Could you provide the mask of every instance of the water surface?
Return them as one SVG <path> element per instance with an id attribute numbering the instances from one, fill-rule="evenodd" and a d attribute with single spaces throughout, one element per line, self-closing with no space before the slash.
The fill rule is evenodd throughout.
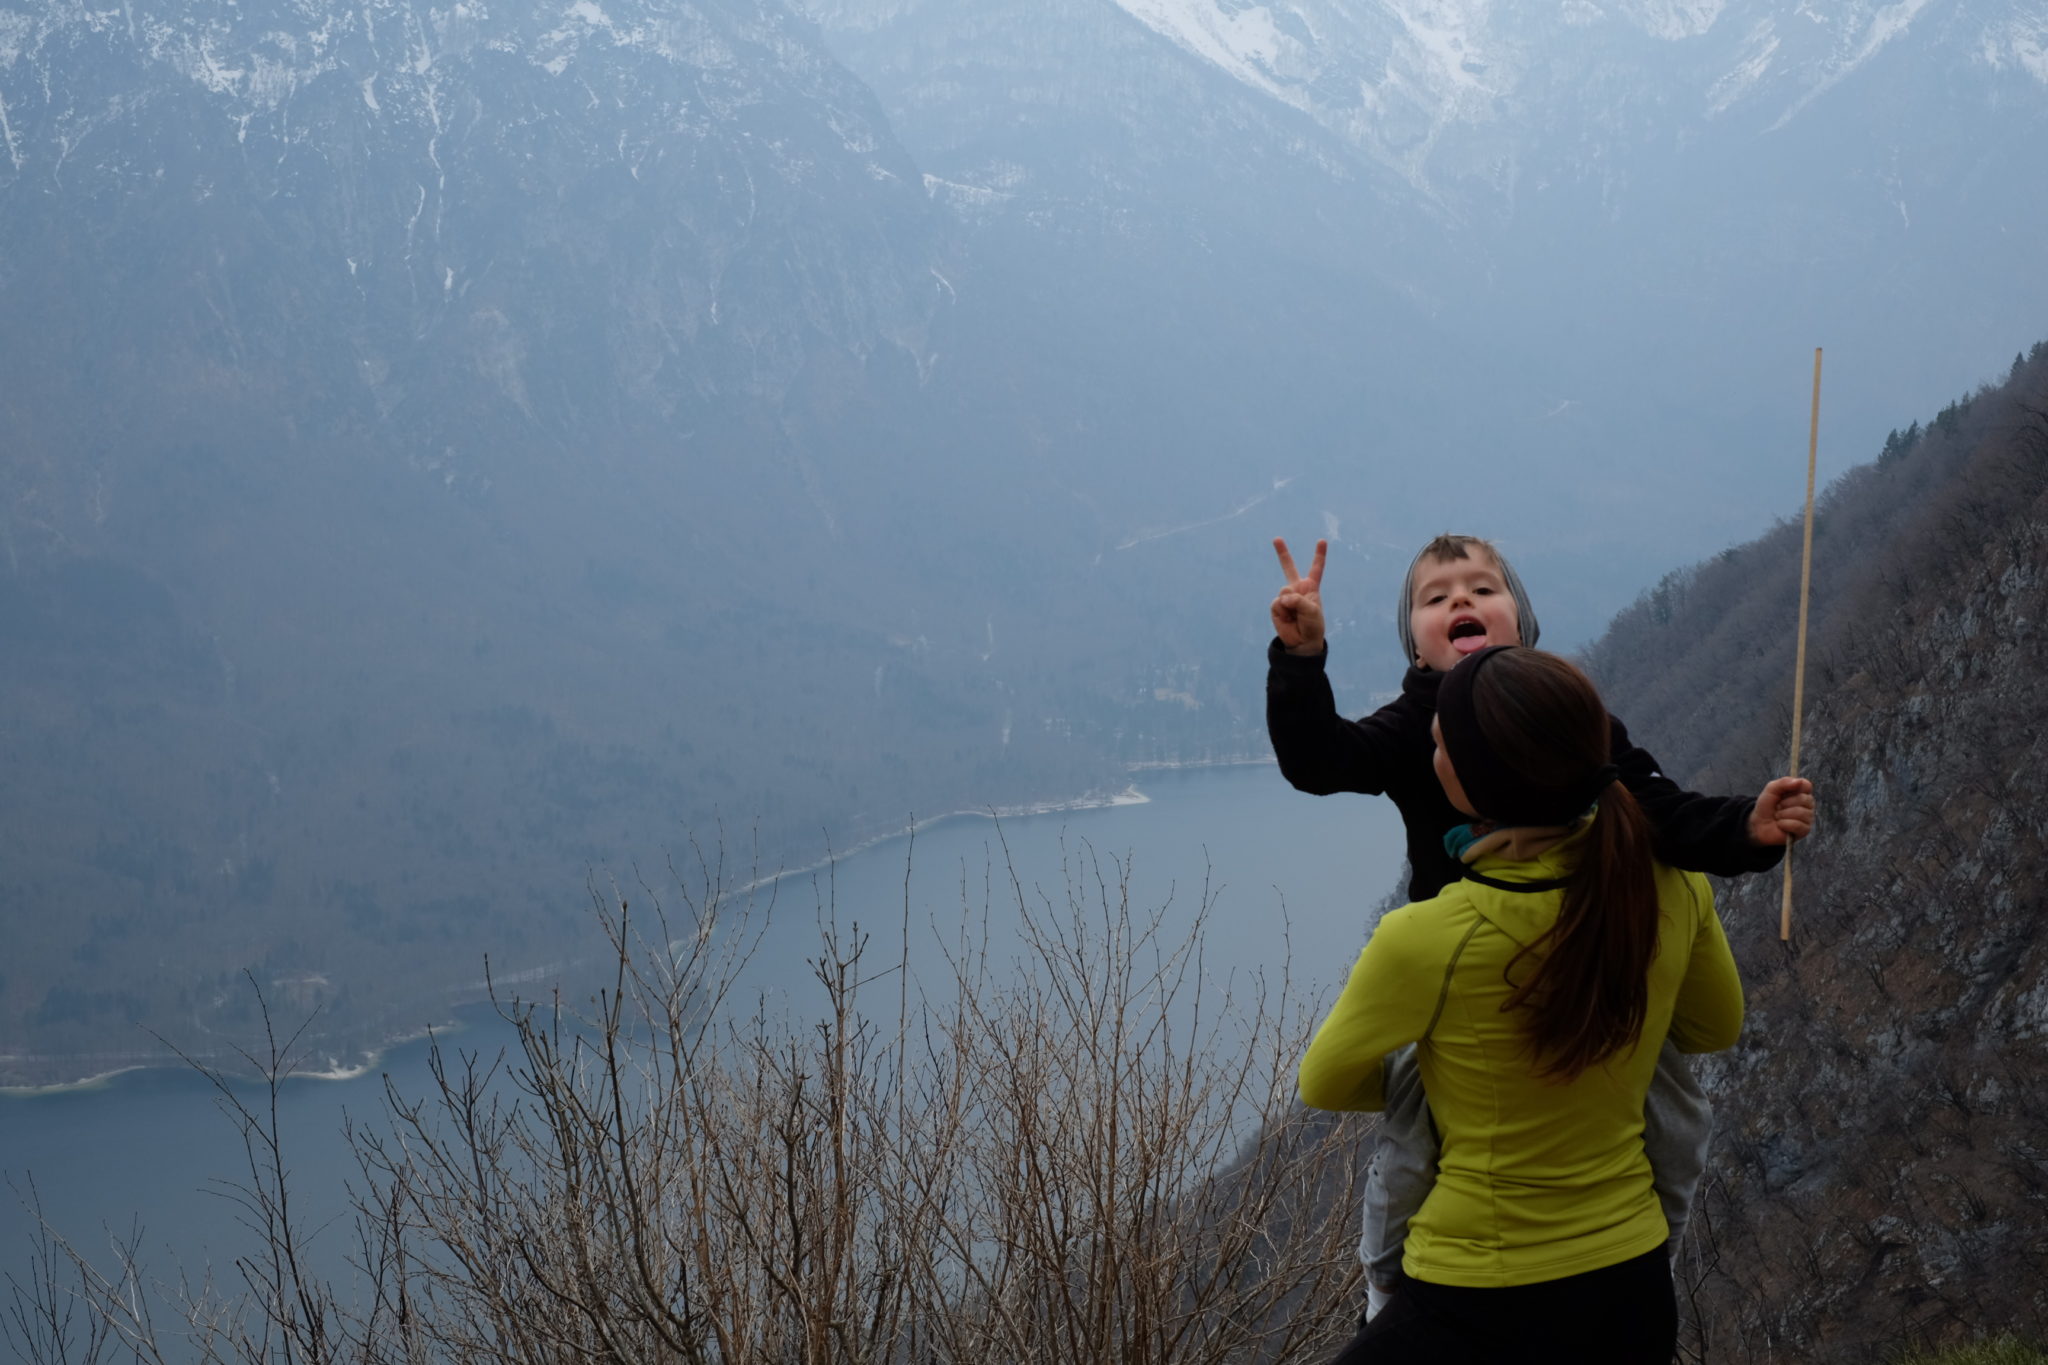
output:
<path id="1" fill-rule="evenodd" d="M 1204 961 L 1214 978 L 1292 965 L 1296 996 L 1334 989 L 1362 943 L 1371 912 L 1397 880 L 1403 855 L 1399 822 L 1390 802 L 1360 797 L 1314 798 L 1292 791 L 1270 765 L 1149 772 L 1139 779 L 1144 803 L 1003 819 L 956 817 L 860 852 L 835 867 L 785 877 L 748 984 L 774 1008 L 815 1009 L 819 998 L 804 961 L 816 953 L 820 903 L 877 934 L 876 960 L 894 960 L 903 923 L 911 927 L 913 969 L 935 981 L 944 971 L 938 940 L 957 940 L 963 915 L 986 915 L 995 958 L 1010 949 L 1017 894 L 1063 906 L 1068 868 L 1116 885 L 1127 875 L 1134 910 L 1168 905 L 1168 937 L 1183 929 L 1207 896 Z M 208 1079 L 173 1064 L 121 1074 L 93 1087 L 0 1099 L 0 1169 L 21 1190 L 32 1179 L 50 1225 L 86 1250 L 100 1255 L 113 1237 L 134 1237 L 159 1274 L 222 1272 L 257 1245 L 231 1196 L 249 1177 L 243 1141 Z M 340 1269 L 348 1252 L 347 1187 L 357 1174 L 342 1133 L 345 1121 L 381 1123 L 387 1082 L 409 1097 L 427 1094 L 429 1044 L 421 1040 L 394 1048 L 363 1076 L 348 1080 L 296 1079 L 278 1091 L 278 1118 L 294 1192 L 323 1264 Z M 33 1221 L 11 1193 L 0 1192 L 0 1270 L 22 1277 Z M 510 1030 L 487 1010 L 473 1010 L 442 1045 L 492 1056 L 511 1042 Z M 245 1105 L 268 1106 L 269 1093 L 251 1084 L 234 1090 Z"/>

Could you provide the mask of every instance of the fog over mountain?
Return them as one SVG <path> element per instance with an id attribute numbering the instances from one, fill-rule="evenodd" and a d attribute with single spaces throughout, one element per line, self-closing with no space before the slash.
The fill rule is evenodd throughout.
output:
<path id="1" fill-rule="evenodd" d="M 907 147 L 953 201 L 977 192 L 1029 221 L 1080 198 L 1127 232 L 1207 238 L 1210 214 L 1257 213 L 1262 262 L 1321 229 L 1322 242 L 1287 253 L 1336 293 L 1345 275 L 1362 271 L 1424 313 L 1462 364 L 1458 427 L 1440 411 L 1416 444 L 1364 422 L 1343 432 L 1327 503 L 1357 499 L 1400 547 L 1414 538 L 1402 515 L 1417 505 L 1450 517 L 1458 502 L 1390 475 L 1387 464 L 1457 454 L 1480 476 L 1535 467 L 1610 543 L 1589 547 L 1575 522 L 1572 554 L 1623 553 L 1634 563 L 1668 541 L 1672 501 L 1682 499 L 1719 546 L 1748 532 L 1759 504 L 1731 496 L 1731 480 L 1771 480 L 1803 433 L 1799 355 L 1821 343 L 1836 357 L 1829 413 L 1838 469 L 1874 450 L 1904 393 L 1929 406 L 1964 384 L 1992 377 L 2038 330 L 2044 298 L 2043 191 L 2024 150 L 2048 116 L 2048 20 L 2023 6 L 1717 4 L 1276 3 L 1169 0 L 943 3 L 933 0 L 809 0 L 831 43 L 877 89 Z M 1400 350 L 1416 341 L 1409 316 L 1356 294 L 1341 300 Z M 1526 488 L 1459 490 L 1480 517 L 1520 507 Z M 1378 383 L 1384 359 L 1360 353 L 1352 382 Z M 1628 597 L 1620 591 L 1576 626 L 1582 635 Z M 1275 189 L 1297 175 L 1310 207 Z M 1191 223 L 1174 188 L 1208 210 Z M 1932 371 L 1970 367 L 1930 388 Z M 1129 146 L 1107 169 L 1099 149 Z M 1547 552 L 1560 536 L 1527 536 Z"/>
<path id="2" fill-rule="evenodd" d="M 2048 111 L 2048 26 L 2022 8 L 1724 5 L 1251 5 L 1159 0 L 537 0 L 446 5 L 181 1 L 104 9 L 61 1 L 0 9 L 0 860 L 0 908 L 14 949 L 0 986 L 0 1071 L 45 1079 L 155 1053 L 136 1020 L 202 1047 L 246 1024 L 245 967 L 344 1047 L 431 1016 L 480 972 L 549 967 L 576 943 L 584 868 L 626 869 L 722 822 L 739 856 L 793 864 L 941 811 L 1101 796 L 1126 784 L 1128 764 L 1256 754 L 1268 535 L 1331 536 L 1339 673 L 1358 703 L 1395 675 L 1385 604 L 1411 545 L 1449 524 L 1502 536 L 1537 589 L 1555 640 L 1578 638 L 1663 570 L 1745 535 L 1796 499 L 1807 347 L 1830 345 L 1829 460 L 1867 458 L 1884 430 L 1991 372 L 2048 317 L 2037 147 Z"/>

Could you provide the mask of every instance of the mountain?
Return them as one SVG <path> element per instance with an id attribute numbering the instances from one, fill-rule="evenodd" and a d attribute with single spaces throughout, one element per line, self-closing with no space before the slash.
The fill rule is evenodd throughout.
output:
<path id="1" fill-rule="evenodd" d="M 1543 582 L 1562 634 L 1586 639 L 1658 573 L 1736 542 L 1800 483 L 1806 358 L 1820 344 L 1832 355 L 1824 452 L 1832 475 L 1874 449 L 1897 416 L 1993 373 L 2048 312 L 2047 191 L 2031 166 L 2048 117 L 2042 19 L 2031 7 L 1856 3 L 1818 8 L 1772 0 L 1514 5 L 1489 1 L 991 0 L 804 0 L 835 51 L 875 89 L 906 146 L 959 214 L 993 232 L 1094 217 L 1147 244 L 1242 218 L 1254 224 L 1267 270 L 1299 268 L 1317 305 L 1290 306 L 1306 374 L 1336 344 L 1362 400 L 1294 451 L 1353 552 L 1374 552 L 1372 597 L 1390 590 L 1417 524 L 1492 527 Z M 1197 297 L 1233 262 L 1219 247 L 1214 270 L 1165 254 L 1163 290 Z M 1322 324 L 1347 312 L 1370 339 Z"/>
<path id="2" fill-rule="evenodd" d="M 1990 183 L 2014 164 L 2013 125 L 2039 128 L 2048 76 L 2048 27 L 2036 8 L 2013 1 L 1957 12 L 1919 2 L 1858 1 L 1819 9 L 1760 0 L 1651 0 L 1647 3 L 1573 3 L 1550 9 L 1475 1 L 1350 5 L 1304 0 L 1248 5 L 1206 0 L 1119 0 L 1120 6 L 1167 40 L 1243 85 L 1304 114 L 1404 181 L 1460 230 L 1469 252 L 1426 286 L 1448 306 L 1470 306 L 1494 291 L 1560 290 L 1542 303 L 1554 326 L 1594 277 L 1672 292 L 1664 307 L 1757 307 L 1790 284 L 1777 306 L 1825 307 L 1847 272 L 1880 260 L 1892 269 L 1861 277 L 1879 293 L 1906 283 L 1891 273 L 1974 245 L 2006 268 L 2038 263 L 2037 244 L 2016 237 L 2040 202 L 2033 185 Z"/>
<path id="3" fill-rule="evenodd" d="M 1318 0 L 1236 5 L 1209 0 L 1114 0 L 1119 7 L 1175 44 L 1244 84 L 1309 115 L 1425 192 L 1475 209 L 1490 199 L 1509 212 L 1522 196 L 1568 178 L 1613 175 L 1616 157 L 1638 152 L 1676 124 L 1698 140 L 1724 127 L 1738 134 L 1785 129 L 1842 84 L 1893 62 L 1912 100 L 1964 79 L 1990 84 L 1996 100 L 2025 96 L 2027 83 L 2048 80 L 2043 54 L 2048 27 L 2034 8 L 2017 2 L 1977 6 L 1966 14 L 1944 13 L 1921 1 L 1851 0 L 1823 11 L 1758 0 L 1581 0 L 1548 11 L 1478 0 L 1341 4 Z M 1554 137 L 1563 128 L 1600 131 L 1570 142 Z"/>
<path id="4" fill-rule="evenodd" d="M 1892 8 L 1810 18 L 1789 6 L 1179 5 L 1072 0 L 521 0 L 505 5 L 196 0 L 107 10 L 51 0 L 0 12 L 0 582 L 0 914 L 19 955 L 0 989 L 0 1072 L 44 1079 L 160 1055 L 136 1021 L 205 1050 L 247 1023 L 246 970 L 337 1048 L 420 1024 L 492 970 L 547 972 L 580 943 L 582 886 L 723 835 L 747 875 L 816 859 L 945 811 L 1103 799 L 1134 764 L 1258 756 L 1270 535 L 1329 536 L 1338 684 L 1355 711 L 1398 675 L 1386 607 L 1412 546 L 1446 526 L 1498 535 L 1542 598 L 1550 641 L 1582 639 L 1657 574 L 1745 535 L 1791 486 L 1808 347 L 1831 342 L 1829 459 L 1868 449 L 1916 401 L 1977 377 L 2048 311 L 2033 155 L 2048 97 L 2025 13 Z"/>
<path id="5" fill-rule="evenodd" d="M 2041 344 L 1998 387 L 1982 389 L 1893 435 L 1882 458 L 1835 481 L 1817 509 L 1802 771 L 1816 782 L 1820 825 L 1793 855 L 1793 934 L 1779 943 L 1779 879 L 1747 878 L 1717 888 L 1750 1001 L 1742 1043 L 1699 1067 L 1717 1105 L 1717 1129 L 1695 1246 L 1682 1264 L 1709 1359 L 1867 1360 L 1906 1343 L 1951 1343 L 2007 1330 L 2038 1338 L 2048 1324 L 2048 1101 L 2048 944 L 2038 912 L 2048 868 L 2048 813 L 2035 780 L 2048 730 L 2048 689 L 2039 678 L 2048 605 L 2048 344 Z M 1787 762 L 1801 527 L 1791 524 L 1667 579 L 1619 618 L 1588 656 L 1609 700 L 1680 779 L 1701 790 L 1751 791 Z"/>
<path id="6" fill-rule="evenodd" d="M 1003 759 L 1001 683 L 918 647 L 935 596 L 900 555 L 905 488 L 945 482 L 933 438 L 897 439 L 929 362 L 950 248 L 919 177 L 866 91 L 775 3 L 628 4 L 461 7 L 206 4 L 107 11 L 63 4 L 0 15 L 0 317 L 0 488 L 0 690 L 7 702 L 1 901 L 12 945 L 0 1026 L 18 1076 L 161 1056 L 136 1020 L 202 1048 L 248 1008 L 245 967 L 345 1042 L 432 1017 L 492 952 L 501 967 L 545 964 L 578 936 L 584 870 L 628 867 L 727 817 L 734 844 L 774 863 L 899 826 L 912 812 L 1082 792 L 1115 779 L 1110 765 L 1052 737 L 992 782 L 962 769 Z"/>
<path id="7" fill-rule="evenodd" d="M 1124 765 L 1256 752 L 1267 514 L 1319 523 L 1293 450 L 1356 410 L 1342 376 L 1361 325 L 1299 273 L 1273 267 L 1184 301 L 1170 274 L 1125 275 L 1159 250 L 1197 272 L 1200 243 L 1135 239 L 1084 216 L 1055 233 L 983 238 L 905 149 L 873 93 L 777 0 L 344 6 L 200 1 L 141 12 L 54 4 L 0 15 L 0 490 L 0 698 L 1 907 L 16 963 L 0 979 L 0 1071 L 12 1080 L 58 1080 L 164 1056 L 138 1023 L 202 1054 L 247 1038 L 256 1013 L 245 975 L 335 1054 L 431 1019 L 494 972 L 549 972 L 582 948 L 584 885 L 720 840 L 740 881 L 959 809 L 1098 799 L 1128 783 Z M 1257 263 L 1256 215 L 1239 215 L 1228 271 Z M 1314 310 L 1346 332 L 1312 331 L 1306 368 L 1293 337 Z M 1306 215 L 1315 183 L 1294 167 L 1284 184 Z"/>

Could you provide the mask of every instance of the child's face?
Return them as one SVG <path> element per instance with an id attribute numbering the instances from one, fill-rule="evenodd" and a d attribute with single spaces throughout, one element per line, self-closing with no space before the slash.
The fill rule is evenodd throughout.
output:
<path id="1" fill-rule="evenodd" d="M 1520 645 L 1518 608 L 1493 557 L 1480 550 L 1461 559 L 1432 559 L 1418 566 L 1410 606 L 1410 623 L 1420 663 L 1438 672 L 1449 671 L 1464 657 L 1492 645 Z"/>

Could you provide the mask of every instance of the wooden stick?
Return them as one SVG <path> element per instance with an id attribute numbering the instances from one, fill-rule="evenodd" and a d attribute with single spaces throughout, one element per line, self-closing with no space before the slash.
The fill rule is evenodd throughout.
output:
<path id="1" fill-rule="evenodd" d="M 1814 526 L 1814 499 L 1822 361 L 1822 349 L 1817 347 L 1815 351 L 1798 621 L 1789 776 L 1798 777 L 1801 753 L 1804 681 Z M 1792 904 L 1792 847 L 1788 844 L 1784 861 L 1780 932 L 1781 941 L 1789 941 Z"/>

